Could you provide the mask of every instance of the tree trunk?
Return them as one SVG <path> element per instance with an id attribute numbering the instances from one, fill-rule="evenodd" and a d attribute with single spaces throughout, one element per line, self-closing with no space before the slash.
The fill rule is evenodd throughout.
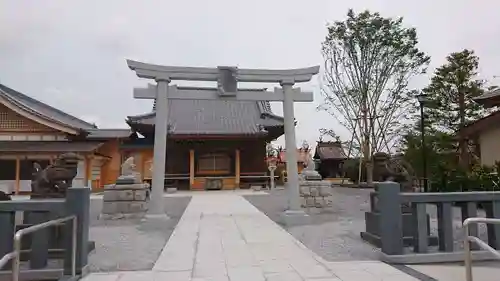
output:
<path id="1" fill-rule="evenodd" d="M 370 129 L 368 125 L 368 113 L 367 98 L 366 93 L 363 98 L 362 104 L 363 132 L 363 151 L 366 168 L 366 181 L 369 186 L 373 185 L 373 170 L 372 159 L 370 151 Z"/>
<path id="2" fill-rule="evenodd" d="M 463 171 L 468 171 L 469 166 L 469 162 L 468 143 L 466 136 L 464 134 L 464 129 L 466 121 L 465 118 L 465 93 L 461 90 L 459 90 L 459 119 L 460 117 L 459 132 L 458 136 L 459 138 L 459 156 L 460 154 L 459 160 L 460 166 L 465 170 Z"/>

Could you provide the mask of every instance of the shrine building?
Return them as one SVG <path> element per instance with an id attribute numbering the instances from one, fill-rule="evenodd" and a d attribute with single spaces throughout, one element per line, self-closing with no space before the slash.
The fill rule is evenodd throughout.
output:
<path id="1" fill-rule="evenodd" d="M 34 161 L 43 167 L 47 166 L 59 155 L 66 152 L 75 152 L 82 157 L 75 180 L 92 187 L 95 191 L 102 189 L 104 185 L 111 184 L 119 177 L 121 163 L 132 155 L 144 181 L 151 181 L 152 162 L 156 112 L 154 104 L 151 112 L 141 115 L 127 117 L 127 123 L 131 129 L 101 129 L 96 126 L 30 97 L 0 83 L 0 190 L 15 193 L 29 193 Z M 265 160 L 266 154 L 266 144 L 284 134 L 284 119 L 272 113 L 269 102 L 264 101 L 216 100 L 169 100 L 168 105 L 169 120 L 165 174 L 165 185 L 174 185 L 179 189 L 191 190 L 244 188 L 256 182 L 265 181 L 268 170 Z"/>

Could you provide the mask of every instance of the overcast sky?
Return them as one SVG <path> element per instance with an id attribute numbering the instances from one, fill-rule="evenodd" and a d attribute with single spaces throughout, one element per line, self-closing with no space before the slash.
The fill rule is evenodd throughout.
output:
<path id="1" fill-rule="evenodd" d="M 201 66 L 234 65 L 244 68 L 293 68 L 321 65 L 320 45 L 325 36 L 327 23 L 344 19 L 348 8 L 360 11 L 367 9 L 380 12 L 383 16 L 403 16 L 406 24 L 417 28 L 421 48 L 432 57 L 432 67 L 440 66 L 448 53 L 468 48 L 475 50 L 480 59 L 481 77 L 491 79 L 495 75 L 500 75 L 500 1 L 440 0 L 403 1 L 399 0 L 305 0 L 199 1 L 147 1 L 116 0 L 42 1 L 0 0 L 0 82 L 8 86 L 90 122 L 95 122 L 101 127 L 126 127 L 125 116 L 149 112 L 152 102 L 132 99 L 132 87 L 145 84 L 126 65 L 127 58 L 158 64 L 186 66 Z M 296 105 L 297 131 L 297 145 L 306 140 L 313 145 L 319 138 L 318 128 L 326 127 L 335 129 L 346 139 L 351 138 L 328 114 L 315 111 L 320 99 L 318 77 L 302 87 L 315 91 L 315 102 Z M 418 86 L 425 86 L 429 77 L 421 77 L 413 83 Z M 278 114 L 282 113 L 281 104 L 273 104 L 273 110 Z"/>

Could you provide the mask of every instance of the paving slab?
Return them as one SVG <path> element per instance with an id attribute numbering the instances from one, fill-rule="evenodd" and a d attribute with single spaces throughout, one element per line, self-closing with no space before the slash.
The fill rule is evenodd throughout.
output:
<path id="1" fill-rule="evenodd" d="M 343 262 L 328 262 L 307 248 L 284 229 L 275 223 L 236 192 L 201 192 L 192 194 L 192 198 L 171 236 L 155 263 L 151 271 L 119 272 L 98 275 L 91 274 L 83 279 L 84 281 L 149 280 L 194 280 L 241 281 L 250 280 L 255 281 L 304 280 L 327 281 L 390 280 L 415 281 L 418 280 L 390 266 L 378 261 L 364 262 L 355 261 Z"/>

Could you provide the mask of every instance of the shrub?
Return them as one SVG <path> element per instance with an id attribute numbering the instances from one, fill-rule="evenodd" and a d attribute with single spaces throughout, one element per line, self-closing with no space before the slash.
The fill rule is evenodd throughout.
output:
<path id="1" fill-rule="evenodd" d="M 435 170 L 431 178 L 431 191 L 436 192 L 446 192 L 469 191 L 487 191 L 500 190 L 495 184 L 499 179 L 500 166 L 498 164 L 492 167 L 488 166 L 474 166 L 470 172 L 466 172 L 458 168 L 456 169 L 449 169 L 443 168 Z"/>

